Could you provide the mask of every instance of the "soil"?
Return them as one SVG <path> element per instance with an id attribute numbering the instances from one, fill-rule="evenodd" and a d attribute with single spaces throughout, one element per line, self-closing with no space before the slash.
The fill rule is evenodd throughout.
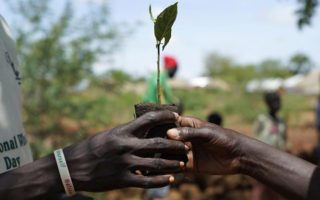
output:
<path id="1" fill-rule="evenodd" d="M 164 104 L 160 105 L 152 103 L 138 103 L 140 104 L 135 104 L 135 109 L 136 117 L 139 117 L 148 112 L 155 111 L 168 110 L 174 112 L 178 112 L 179 108 L 174 104 Z M 175 125 L 177 124 L 163 124 L 165 125 L 160 125 L 153 128 L 148 131 L 143 137 L 146 138 L 153 138 L 157 137 L 166 138 L 166 133 L 169 129 L 178 127 Z M 185 162 L 187 162 L 187 158 L 186 156 L 182 156 L 170 155 L 163 154 L 159 157 L 171 160 L 177 160 L 175 159 L 181 160 Z M 154 157 L 157 155 L 146 155 L 149 157 Z"/>
<path id="2" fill-rule="evenodd" d="M 174 112 L 178 112 L 178 107 L 174 104 L 164 104 L 160 105 L 152 103 L 138 103 L 140 104 L 135 104 L 135 109 L 136 117 L 139 117 L 144 114 L 148 112 L 155 111 L 168 110 Z"/>
<path id="3" fill-rule="evenodd" d="M 148 112 L 156 111 L 167 110 L 174 112 L 176 112 L 178 111 L 178 107 L 174 104 L 158 105 L 159 104 L 147 103 L 142 103 L 138 104 L 135 104 L 135 108 L 136 118 L 137 118 Z M 177 126 L 174 124 L 164 124 L 166 125 L 161 125 L 154 128 L 148 131 L 144 137 L 147 138 L 151 138 L 158 137 L 165 138 L 166 136 L 166 131 L 171 128 L 175 128 Z"/>

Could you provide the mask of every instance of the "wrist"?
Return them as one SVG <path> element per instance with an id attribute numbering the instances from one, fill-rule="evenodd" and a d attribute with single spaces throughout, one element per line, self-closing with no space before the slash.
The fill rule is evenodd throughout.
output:
<path id="1" fill-rule="evenodd" d="M 73 196 L 75 193 L 75 191 L 73 183 L 69 172 L 68 165 L 65 158 L 64 153 L 62 149 L 58 149 L 54 151 L 54 154 L 58 169 L 61 180 L 65 190 L 66 195 L 69 196 Z"/>
<path id="2" fill-rule="evenodd" d="M 76 145 L 81 145 L 84 143 L 82 142 L 80 143 L 74 144 L 63 149 L 64 154 L 69 171 L 70 175 L 75 191 L 85 191 L 85 185 L 81 179 L 81 174 L 77 173 L 81 170 L 78 168 L 84 165 L 80 164 L 85 162 L 82 159 L 85 157 L 81 155 L 81 153 L 76 154 L 77 150 L 73 150 Z M 80 148 L 80 149 L 84 149 L 87 147 L 82 147 L 84 148 Z"/>
<path id="3" fill-rule="evenodd" d="M 25 176 L 27 173 L 31 175 L 27 179 L 28 186 L 26 187 L 26 191 L 28 191 L 25 196 L 25 199 L 43 199 L 54 194 L 63 193 L 63 189 L 56 164 L 55 159 L 53 153 L 47 156 L 35 161 L 35 162 L 28 165 L 22 167 L 18 169 L 21 176 Z"/>
<path id="4" fill-rule="evenodd" d="M 44 168 L 39 170 L 42 172 L 41 175 L 47 182 L 47 190 L 52 194 L 62 193 L 64 192 L 63 185 L 62 185 L 58 169 L 56 161 L 53 154 L 51 154 L 41 159 L 45 164 L 42 167 L 41 165 L 39 166 Z"/>
<path id="5" fill-rule="evenodd" d="M 254 139 L 248 137 L 244 135 L 239 134 L 240 138 L 239 136 L 237 147 L 238 151 L 239 169 L 239 173 L 253 177 L 257 172 L 259 168 L 259 162 L 257 162 L 254 156 L 255 154 L 254 150 L 255 151 L 254 147 L 256 142 L 259 142 Z"/>

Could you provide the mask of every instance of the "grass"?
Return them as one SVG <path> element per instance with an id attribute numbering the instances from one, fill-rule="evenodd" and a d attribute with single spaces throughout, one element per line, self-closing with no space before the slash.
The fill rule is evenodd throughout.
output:
<path id="1" fill-rule="evenodd" d="M 185 106 L 185 115 L 192 115 L 205 120 L 210 112 L 216 111 L 222 114 L 225 120 L 227 126 L 231 128 L 234 123 L 240 123 L 244 125 L 248 125 L 252 124 L 258 115 L 262 113 L 266 113 L 267 109 L 264 102 L 262 93 L 247 93 L 241 90 L 233 91 L 228 91 L 228 92 L 216 90 L 197 89 L 192 91 L 177 90 L 173 92 L 178 98 L 182 100 Z M 291 123 L 302 118 L 300 117 L 303 112 L 313 112 L 316 97 L 312 96 L 307 96 L 288 94 L 284 93 L 281 95 L 282 101 L 282 108 L 279 115 L 286 119 Z"/>

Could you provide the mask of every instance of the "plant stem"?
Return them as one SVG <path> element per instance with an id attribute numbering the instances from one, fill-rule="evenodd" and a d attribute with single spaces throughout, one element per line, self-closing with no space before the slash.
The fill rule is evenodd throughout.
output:
<path id="1" fill-rule="evenodd" d="M 157 46 L 156 44 L 157 50 L 157 55 L 158 53 L 157 58 L 157 96 L 158 104 L 161 105 L 161 99 L 160 94 L 161 96 L 160 87 L 160 42 L 157 42 Z"/>

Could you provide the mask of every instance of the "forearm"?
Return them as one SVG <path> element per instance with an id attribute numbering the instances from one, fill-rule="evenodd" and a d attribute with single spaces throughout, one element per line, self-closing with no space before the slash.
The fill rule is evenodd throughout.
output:
<path id="1" fill-rule="evenodd" d="M 281 194 L 292 199 L 303 199 L 307 198 L 308 190 L 311 178 L 316 166 L 303 160 L 258 141 L 245 136 L 241 136 L 240 140 L 242 156 L 240 161 L 241 165 L 241 171 L 246 174 L 260 181 Z"/>
<path id="2" fill-rule="evenodd" d="M 45 199 L 49 196 L 56 193 L 63 192 L 63 189 L 59 175 L 55 159 L 52 153 L 49 155 L 34 162 L 8 172 L 0 174 L 0 198 L 3 200 L 10 200 L 14 199 L 18 200 L 22 199 L 26 200 L 31 199 Z"/>

